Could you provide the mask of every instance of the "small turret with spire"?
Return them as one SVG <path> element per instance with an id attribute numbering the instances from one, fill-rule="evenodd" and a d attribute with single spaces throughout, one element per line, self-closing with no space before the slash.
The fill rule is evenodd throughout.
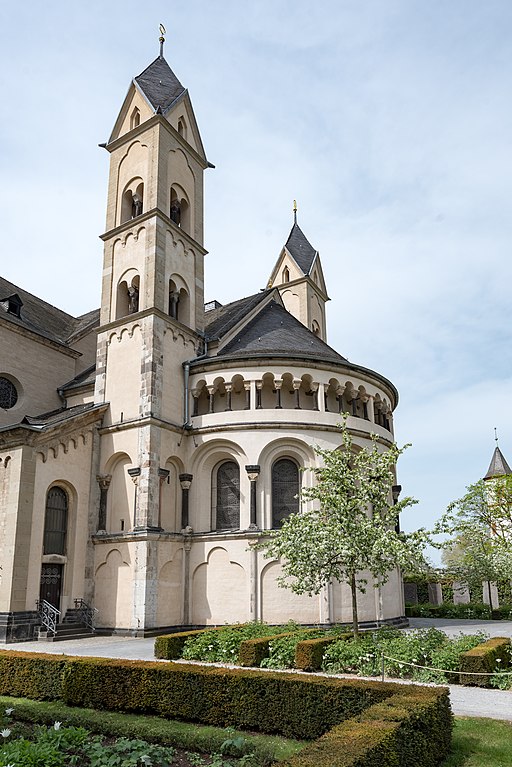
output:
<path id="1" fill-rule="evenodd" d="M 487 472 L 483 479 L 486 480 L 490 480 L 512 474 L 512 470 L 502 453 L 498 445 L 497 427 L 494 428 L 496 446 Z"/>

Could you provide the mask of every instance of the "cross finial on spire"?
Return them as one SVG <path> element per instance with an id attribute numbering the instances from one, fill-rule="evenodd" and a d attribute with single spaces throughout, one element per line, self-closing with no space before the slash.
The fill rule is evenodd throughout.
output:
<path id="1" fill-rule="evenodd" d="M 163 47 L 165 40 L 166 29 L 162 23 L 160 23 L 159 27 L 160 35 L 159 39 L 160 45 L 160 55 L 159 53 L 160 58 L 163 58 Z"/>
<path id="2" fill-rule="evenodd" d="M 294 224 L 297 224 L 297 203 L 295 199 L 293 202 Z"/>
<path id="3" fill-rule="evenodd" d="M 498 440 L 497 429 L 498 428 L 494 427 L 495 437 L 496 446 L 498 446 Z"/>

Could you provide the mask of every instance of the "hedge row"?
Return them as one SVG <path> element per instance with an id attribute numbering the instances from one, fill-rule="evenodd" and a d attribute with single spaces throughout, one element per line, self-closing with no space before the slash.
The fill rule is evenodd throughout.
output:
<path id="1" fill-rule="evenodd" d="M 510 649 L 511 643 L 510 638 L 500 637 L 495 637 L 483 643 L 461 655 L 459 670 L 462 672 L 470 672 L 475 674 L 471 676 L 464 674 L 460 674 L 460 683 L 466 685 L 489 686 L 490 677 L 482 674 L 495 672 L 496 669 L 505 670 L 510 667 Z"/>
<path id="2" fill-rule="evenodd" d="M 492 614 L 488 605 L 483 603 L 477 603 L 457 604 L 445 603 L 438 605 L 426 603 L 415 605 L 406 605 L 405 610 L 406 617 L 458 618 L 463 619 L 509 620 L 512 613 L 512 605 L 504 604 L 501 607 L 493 609 Z"/>
<path id="3" fill-rule="evenodd" d="M 418 727 L 427 728 L 436 754 L 443 754 L 445 741 L 449 734 L 451 719 L 445 690 L 438 688 L 416 688 L 388 683 L 308 677 L 295 674 L 206 667 L 180 664 L 105 659 L 61 657 L 0 651 L 0 694 L 37 699 L 61 700 L 67 705 L 124 712 L 155 714 L 164 717 L 225 727 L 281 734 L 298 739 L 315 739 L 347 719 L 359 716 L 362 723 L 375 715 L 366 710 L 400 695 L 408 712 L 414 708 Z M 435 726 L 430 727 L 432 706 L 438 713 Z M 421 699 L 425 703 L 424 711 L 413 702 Z"/>
<path id="4" fill-rule="evenodd" d="M 353 639 L 353 633 L 347 633 L 329 637 L 324 637 L 302 641 L 297 644 L 295 655 L 295 665 L 297 669 L 304 671 L 316 671 L 321 669 L 325 649 L 331 644 L 338 641 Z"/>
<path id="5" fill-rule="evenodd" d="M 157 659 L 174 660 L 181 657 L 183 648 L 186 642 L 189 638 L 207 631 L 224 629 L 228 627 L 224 625 L 223 626 L 209 627 L 204 629 L 200 629 L 166 635 L 157 636 L 154 645 L 154 654 Z"/>
<path id="6" fill-rule="evenodd" d="M 238 664 L 244 667 L 259 667 L 264 659 L 270 656 L 270 644 L 277 639 L 292 636 L 300 631 L 302 633 L 305 629 L 299 629 L 292 632 L 286 632 L 264 637 L 245 640 L 240 644 L 238 659 Z M 318 630 L 311 628 L 312 632 Z"/>
<path id="7" fill-rule="evenodd" d="M 452 721 L 447 690 L 431 688 L 408 688 L 367 709 L 359 715 L 334 727 L 317 740 L 307 746 L 297 755 L 282 763 L 280 767 L 411 767 L 436 767 L 450 752 Z"/>

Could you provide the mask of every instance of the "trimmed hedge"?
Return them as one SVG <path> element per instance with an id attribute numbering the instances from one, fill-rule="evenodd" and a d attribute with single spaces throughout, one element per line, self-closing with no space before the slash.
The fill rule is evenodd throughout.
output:
<path id="1" fill-rule="evenodd" d="M 321 669 L 322 665 L 323 657 L 326 647 L 335 642 L 342 640 L 353 639 L 353 633 L 347 633 L 328 637 L 324 637 L 302 641 L 297 644 L 295 655 L 295 665 L 297 669 L 304 671 L 316 671 Z"/>
<path id="2" fill-rule="evenodd" d="M 289 737 L 315 739 L 347 719 L 359 717 L 358 721 L 383 721 L 382 713 L 372 714 L 371 706 L 392 702 L 397 695 L 402 701 L 401 707 L 408 710 L 419 728 L 427 728 L 432 750 L 441 758 L 445 751 L 444 745 L 450 733 L 451 721 L 446 690 L 439 688 L 417 688 L 389 683 L 307 677 L 296 674 L 206 667 L 194 665 L 90 658 L 59 657 L 0 651 L 0 694 L 61 700 L 67 705 L 124 712 L 149 713 L 165 717 L 219 726 L 282 734 Z M 317 762 L 317 767 L 327 767 L 335 762 Z M 413 701 L 423 702 L 424 710 Z M 367 725 L 378 730 L 381 725 Z"/>
<path id="3" fill-rule="evenodd" d="M 154 654 L 157 659 L 174 660 L 180 658 L 184 646 L 187 640 L 191 637 L 208 631 L 226 629 L 226 625 L 216 627 L 212 626 L 207 628 L 175 633 L 174 634 L 157 636 L 154 645 Z"/>
<path id="4" fill-rule="evenodd" d="M 496 672 L 496 670 L 504 670 L 510 667 L 510 651 L 511 639 L 504 637 L 495 637 L 483 643 L 461 655 L 459 671 L 464 672 L 474 672 L 474 676 L 460 675 L 460 683 L 466 685 L 489 686 L 490 680 L 490 676 L 484 676 L 481 674 Z M 496 662 L 499 658 L 500 662 Z"/>
<path id="5" fill-rule="evenodd" d="M 334 727 L 313 743 L 309 744 L 298 754 L 287 761 L 280 763 L 282 767 L 411 767 L 436 767 L 450 752 L 452 721 L 447 690 L 435 689 L 435 696 L 432 688 L 409 688 L 407 692 L 402 691 L 369 708 L 357 716 Z"/>
<path id="6" fill-rule="evenodd" d="M 305 630 L 302 628 L 292 632 L 286 632 L 264 637 L 245 640 L 240 644 L 238 659 L 238 664 L 244 667 L 259 667 L 264 659 L 269 657 L 270 651 L 269 646 L 271 642 L 281 638 L 292 636 L 297 633 L 301 633 Z M 315 631 L 318 629 L 309 629 Z"/>

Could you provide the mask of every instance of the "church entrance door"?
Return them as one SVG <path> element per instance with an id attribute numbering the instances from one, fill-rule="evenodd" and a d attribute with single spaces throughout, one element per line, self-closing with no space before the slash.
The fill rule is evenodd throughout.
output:
<path id="1" fill-rule="evenodd" d="M 60 603 L 62 579 L 63 568 L 62 564 L 46 564 L 42 564 L 40 587 L 40 600 L 45 600 L 57 609 L 60 610 Z"/>

